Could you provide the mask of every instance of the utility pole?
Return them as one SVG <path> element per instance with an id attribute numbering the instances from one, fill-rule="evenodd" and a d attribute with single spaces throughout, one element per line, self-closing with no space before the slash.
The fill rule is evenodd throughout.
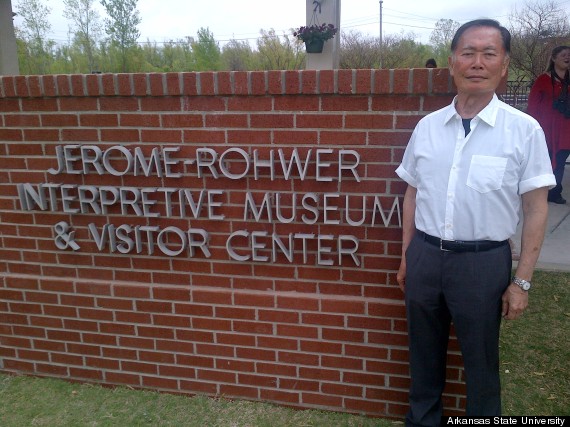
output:
<path id="1" fill-rule="evenodd" d="M 383 0 L 379 0 L 380 13 L 379 14 L 379 36 L 380 56 L 380 68 L 382 68 L 383 62 L 383 42 L 382 27 L 383 19 L 382 12 Z"/>

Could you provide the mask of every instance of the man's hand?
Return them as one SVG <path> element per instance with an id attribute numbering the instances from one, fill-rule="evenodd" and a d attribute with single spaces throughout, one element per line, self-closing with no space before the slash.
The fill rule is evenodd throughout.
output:
<path id="1" fill-rule="evenodd" d="M 402 256 L 400 266 L 396 278 L 397 278 L 397 282 L 402 292 L 405 292 L 406 266 L 406 251 L 415 233 L 415 214 L 417 189 L 409 185 L 408 186 L 404 195 L 403 208 L 402 237 Z"/>
<path id="2" fill-rule="evenodd" d="M 521 289 L 518 285 L 511 283 L 502 296 L 502 316 L 508 320 L 513 320 L 521 316 L 528 305 L 528 292 Z"/>
<path id="3" fill-rule="evenodd" d="M 397 282 L 402 292 L 405 292 L 405 288 L 406 268 L 406 260 L 404 255 L 401 260 L 400 266 L 396 277 L 397 278 Z"/>

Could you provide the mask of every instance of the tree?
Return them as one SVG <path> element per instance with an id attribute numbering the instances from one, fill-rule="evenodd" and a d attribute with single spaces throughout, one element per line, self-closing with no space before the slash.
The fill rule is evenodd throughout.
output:
<path id="1" fill-rule="evenodd" d="M 20 0 L 16 9 L 18 14 L 23 20 L 23 27 L 18 29 L 17 33 L 24 42 L 17 45 L 21 49 L 25 49 L 21 54 L 27 57 L 26 66 L 22 69 L 28 69 L 28 73 L 33 74 L 46 74 L 49 70 L 49 65 L 51 61 L 51 50 L 55 44 L 52 40 L 48 39 L 47 35 L 51 29 L 51 25 L 48 20 L 51 10 L 48 6 L 44 5 L 38 0 Z"/>
<path id="2" fill-rule="evenodd" d="M 432 32 L 430 36 L 430 43 L 435 46 L 441 46 L 450 47 L 455 33 L 460 26 L 459 23 L 451 19 L 440 19 L 435 23 L 435 28 Z"/>
<path id="3" fill-rule="evenodd" d="M 207 28 L 200 28 L 197 33 L 198 39 L 191 42 L 192 51 L 195 61 L 195 70 L 200 71 L 218 71 L 221 67 L 221 52 L 212 32 Z"/>
<path id="4" fill-rule="evenodd" d="M 122 67 L 122 72 L 128 72 L 128 56 L 135 46 L 140 35 L 140 33 L 137 27 L 141 22 L 140 14 L 136 8 L 138 0 L 101 0 L 101 4 L 105 7 L 108 17 L 105 21 L 105 30 L 111 41 L 113 46 L 119 49 Z"/>
<path id="5" fill-rule="evenodd" d="M 97 42 L 100 37 L 102 28 L 99 19 L 99 15 L 93 6 L 95 0 L 64 0 L 65 9 L 64 10 L 64 16 L 68 19 L 72 21 L 73 25 L 72 30 L 74 34 L 74 41 L 87 57 L 88 68 L 88 72 L 96 71 L 95 60 L 95 54 Z"/>
<path id="6" fill-rule="evenodd" d="M 368 69 L 379 68 L 380 64 L 380 47 L 379 38 L 364 36 L 359 31 L 351 31 L 346 33 L 344 31 L 341 35 L 340 60 L 340 68 L 345 69 Z"/>
<path id="7" fill-rule="evenodd" d="M 388 35 L 384 37 L 383 46 L 383 68 L 416 68 L 423 67 L 425 63 L 425 59 L 431 55 L 432 53 L 428 46 L 415 42 L 415 35 L 411 33 L 406 34 L 402 33 L 395 35 Z"/>
<path id="8" fill-rule="evenodd" d="M 230 40 L 224 47 L 222 51 L 222 60 L 224 69 L 232 71 L 243 71 L 252 69 L 254 60 L 254 53 L 251 47 L 247 41 Z"/>
<path id="9" fill-rule="evenodd" d="M 440 66 L 446 66 L 448 58 L 451 52 L 451 44 L 453 37 L 460 25 L 460 23 L 450 19 L 441 19 L 436 22 L 435 27 L 430 36 L 430 42 L 434 51 L 433 57 Z"/>
<path id="10" fill-rule="evenodd" d="M 258 67 L 263 70 L 293 70 L 300 69 L 304 62 L 305 56 L 303 52 L 304 47 L 304 43 L 292 37 L 285 35 L 281 38 L 277 36 L 273 28 L 268 31 L 260 30 L 261 36 L 257 41 L 257 45 L 258 51 L 257 55 L 258 61 Z"/>
<path id="11" fill-rule="evenodd" d="M 545 71 L 552 49 L 557 45 L 566 44 L 570 41 L 570 28 L 568 15 L 563 8 L 553 1 L 537 1 L 525 2 L 522 7 L 514 6 L 509 19 L 509 29 L 512 35 L 511 54 L 511 69 L 516 80 L 529 80 L 534 81 L 539 75 Z"/>

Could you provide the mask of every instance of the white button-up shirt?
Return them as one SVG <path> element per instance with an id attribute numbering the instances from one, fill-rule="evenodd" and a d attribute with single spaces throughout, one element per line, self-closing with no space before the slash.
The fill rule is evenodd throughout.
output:
<path id="1" fill-rule="evenodd" d="M 535 119 L 500 101 L 495 94 L 491 101 L 471 122 L 471 131 L 466 137 L 461 118 L 455 108 L 455 101 L 449 106 L 428 115 L 419 122 L 412 135 L 401 164 L 395 172 L 406 182 L 417 189 L 415 219 L 416 228 L 430 235 L 449 240 L 505 240 L 514 234 L 519 220 L 520 194 L 539 188 L 555 186 L 555 180 L 547 150 L 544 133 Z"/>

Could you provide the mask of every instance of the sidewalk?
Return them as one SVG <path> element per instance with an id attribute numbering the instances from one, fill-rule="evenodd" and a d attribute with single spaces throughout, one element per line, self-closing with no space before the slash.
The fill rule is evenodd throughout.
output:
<path id="1" fill-rule="evenodd" d="M 548 223 L 542 250 L 537 263 L 537 269 L 560 271 L 566 271 L 570 272 L 570 168 L 567 164 L 564 176 L 563 185 L 563 197 L 569 201 L 564 205 L 559 205 L 552 203 L 548 203 L 549 212 L 548 215 Z M 520 251 L 520 244 L 521 226 L 519 225 L 516 235 L 511 239 L 515 242 L 517 252 Z"/>

